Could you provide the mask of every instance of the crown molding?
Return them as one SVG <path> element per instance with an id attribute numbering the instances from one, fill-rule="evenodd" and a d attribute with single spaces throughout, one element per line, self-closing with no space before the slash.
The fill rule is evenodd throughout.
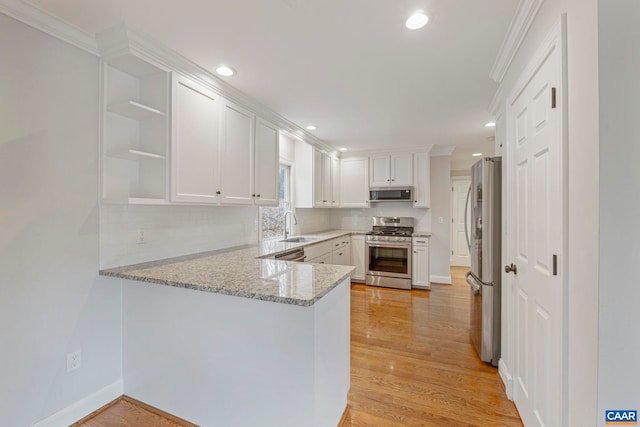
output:
<path id="1" fill-rule="evenodd" d="M 489 75 L 492 80 L 501 83 L 514 59 L 544 0 L 521 0 L 515 15 L 512 20 L 499 52 Z"/>
<path id="2" fill-rule="evenodd" d="M 452 155 L 456 147 L 454 146 L 435 146 L 431 151 L 430 153 L 431 157 L 450 156 Z"/>
<path id="3" fill-rule="evenodd" d="M 0 12 L 54 37 L 94 55 L 98 55 L 98 51 L 96 39 L 93 35 L 69 23 L 34 5 L 21 0 L 0 0 Z"/>
<path id="4" fill-rule="evenodd" d="M 391 149 L 387 148 L 383 149 L 377 149 L 365 150 L 351 151 L 341 152 L 340 158 L 357 157 L 367 157 L 379 155 L 404 154 L 425 153 L 430 153 L 435 145 L 431 144 L 424 144 L 424 145 L 404 147 L 398 147 Z"/>

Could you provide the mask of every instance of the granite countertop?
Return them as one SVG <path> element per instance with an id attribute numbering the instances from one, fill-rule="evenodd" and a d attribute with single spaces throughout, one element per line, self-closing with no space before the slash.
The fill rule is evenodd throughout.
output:
<path id="1" fill-rule="evenodd" d="M 342 236 L 363 233 L 362 231 L 349 231 L 342 230 L 312 234 L 319 239 L 304 243 L 291 243 L 275 241 L 264 242 L 260 244 L 214 251 L 121 267 L 101 270 L 101 275 L 139 281 L 262 300 L 302 306 L 311 306 L 350 275 L 354 267 L 348 266 L 280 261 L 264 258 L 299 247 L 308 246 Z"/>

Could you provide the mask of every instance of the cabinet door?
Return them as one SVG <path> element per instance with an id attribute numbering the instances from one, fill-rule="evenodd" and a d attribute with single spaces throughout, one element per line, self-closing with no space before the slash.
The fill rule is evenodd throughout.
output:
<path id="1" fill-rule="evenodd" d="M 421 208 L 430 208 L 430 155 L 427 153 L 418 153 L 414 155 L 414 207 Z"/>
<path id="2" fill-rule="evenodd" d="M 225 204 L 253 204 L 254 163 L 253 146 L 254 114 L 226 100 L 222 104 L 221 141 L 221 202 Z"/>
<path id="3" fill-rule="evenodd" d="M 399 155 L 391 155 L 390 158 L 391 179 L 390 184 L 392 186 L 409 186 L 413 185 L 413 154 L 401 154 Z"/>
<path id="4" fill-rule="evenodd" d="M 346 262 L 346 252 L 348 248 L 344 247 L 341 248 L 337 249 L 335 249 L 332 253 L 332 255 L 331 264 L 340 265 L 347 265 Z"/>
<path id="5" fill-rule="evenodd" d="M 430 288 L 429 267 L 429 261 L 428 246 L 422 246 L 414 245 L 413 248 L 412 271 L 412 287 L 425 288 Z"/>
<path id="6" fill-rule="evenodd" d="M 332 163 L 331 158 L 329 155 L 322 153 L 323 160 L 322 171 L 322 184 L 323 202 L 323 206 L 327 207 L 331 207 L 332 203 L 332 178 L 331 171 Z"/>
<path id="7" fill-rule="evenodd" d="M 313 262 L 320 264 L 331 264 L 332 262 L 332 252 L 329 252 L 315 259 Z"/>
<path id="8" fill-rule="evenodd" d="M 219 105 L 221 101 L 216 94 L 180 76 L 174 76 L 173 93 L 171 155 L 171 200 L 175 202 L 218 203 L 220 186 L 219 143 Z"/>
<path id="9" fill-rule="evenodd" d="M 340 160 L 337 158 L 331 158 L 331 207 L 340 207 L 340 197 L 341 199 L 340 190 L 341 173 L 340 166 Z"/>
<path id="10" fill-rule="evenodd" d="M 369 207 L 369 158 L 348 158 L 341 160 L 341 165 L 340 206 L 345 208 L 362 207 Z"/>
<path id="11" fill-rule="evenodd" d="M 341 238 L 343 245 L 342 249 L 344 252 L 343 264 L 341 265 L 352 265 L 351 262 L 351 238 L 350 236 L 346 236 Z"/>
<path id="12" fill-rule="evenodd" d="M 370 187 L 383 187 L 391 185 L 390 184 L 389 156 L 383 156 L 370 157 Z"/>
<path id="13" fill-rule="evenodd" d="M 279 133 L 277 127 L 259 118 L 256 121 L 255 144 L 255 178 L 254 185 L 255 203 L 261 205 L 277 206 L 279 202 L 279 148 L 278 137 Z"/>
<path id="14" fill-rule="evenodd" d="M 365 281 L 365 235 L 352 235 L 351 238 L 351 265 L 355 266 L 355 270 L 352 274 L 352 279 L 359 281 Z"/>
<path id="15" fill-rule="evenodd" d="M 314 148 L 313 151 L 313 195 L 314 207 L 323 207 L 327 200 L 324 197 L 323 183 L 324 161 L 324 154 L 318 150 Z"/>

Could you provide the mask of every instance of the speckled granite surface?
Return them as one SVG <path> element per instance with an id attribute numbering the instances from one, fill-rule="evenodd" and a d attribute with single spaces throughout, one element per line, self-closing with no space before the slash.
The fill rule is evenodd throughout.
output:
<path id="1" fill-rule="evenodd" d="M 254 245 L 208 252 L 99 271 L 101 275 L 153 283 L 255 299 L 304 306 L 312 305 L 349 276 L 355 267 L 323 264 L 301 263 L 258 258 L 284 252 L 299 247 L 317 243 L 337 237 L 352 234 L 351 231 L 333 231 L 314 234 L 318 239 L 307 243 L 290 243 L 274 241 Z M 362 232 L 352 232 L 358 235 Z"/>

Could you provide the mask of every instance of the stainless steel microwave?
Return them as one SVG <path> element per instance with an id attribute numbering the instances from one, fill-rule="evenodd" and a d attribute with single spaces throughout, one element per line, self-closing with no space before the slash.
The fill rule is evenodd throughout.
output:
<path id="1" fill-rule="evenodd" d="M 413 201 L 413 188 L 409 187 L 405 187 L 401 188 L 370 188 L 370 202 L 382 202 L 405 201 Z"/>

